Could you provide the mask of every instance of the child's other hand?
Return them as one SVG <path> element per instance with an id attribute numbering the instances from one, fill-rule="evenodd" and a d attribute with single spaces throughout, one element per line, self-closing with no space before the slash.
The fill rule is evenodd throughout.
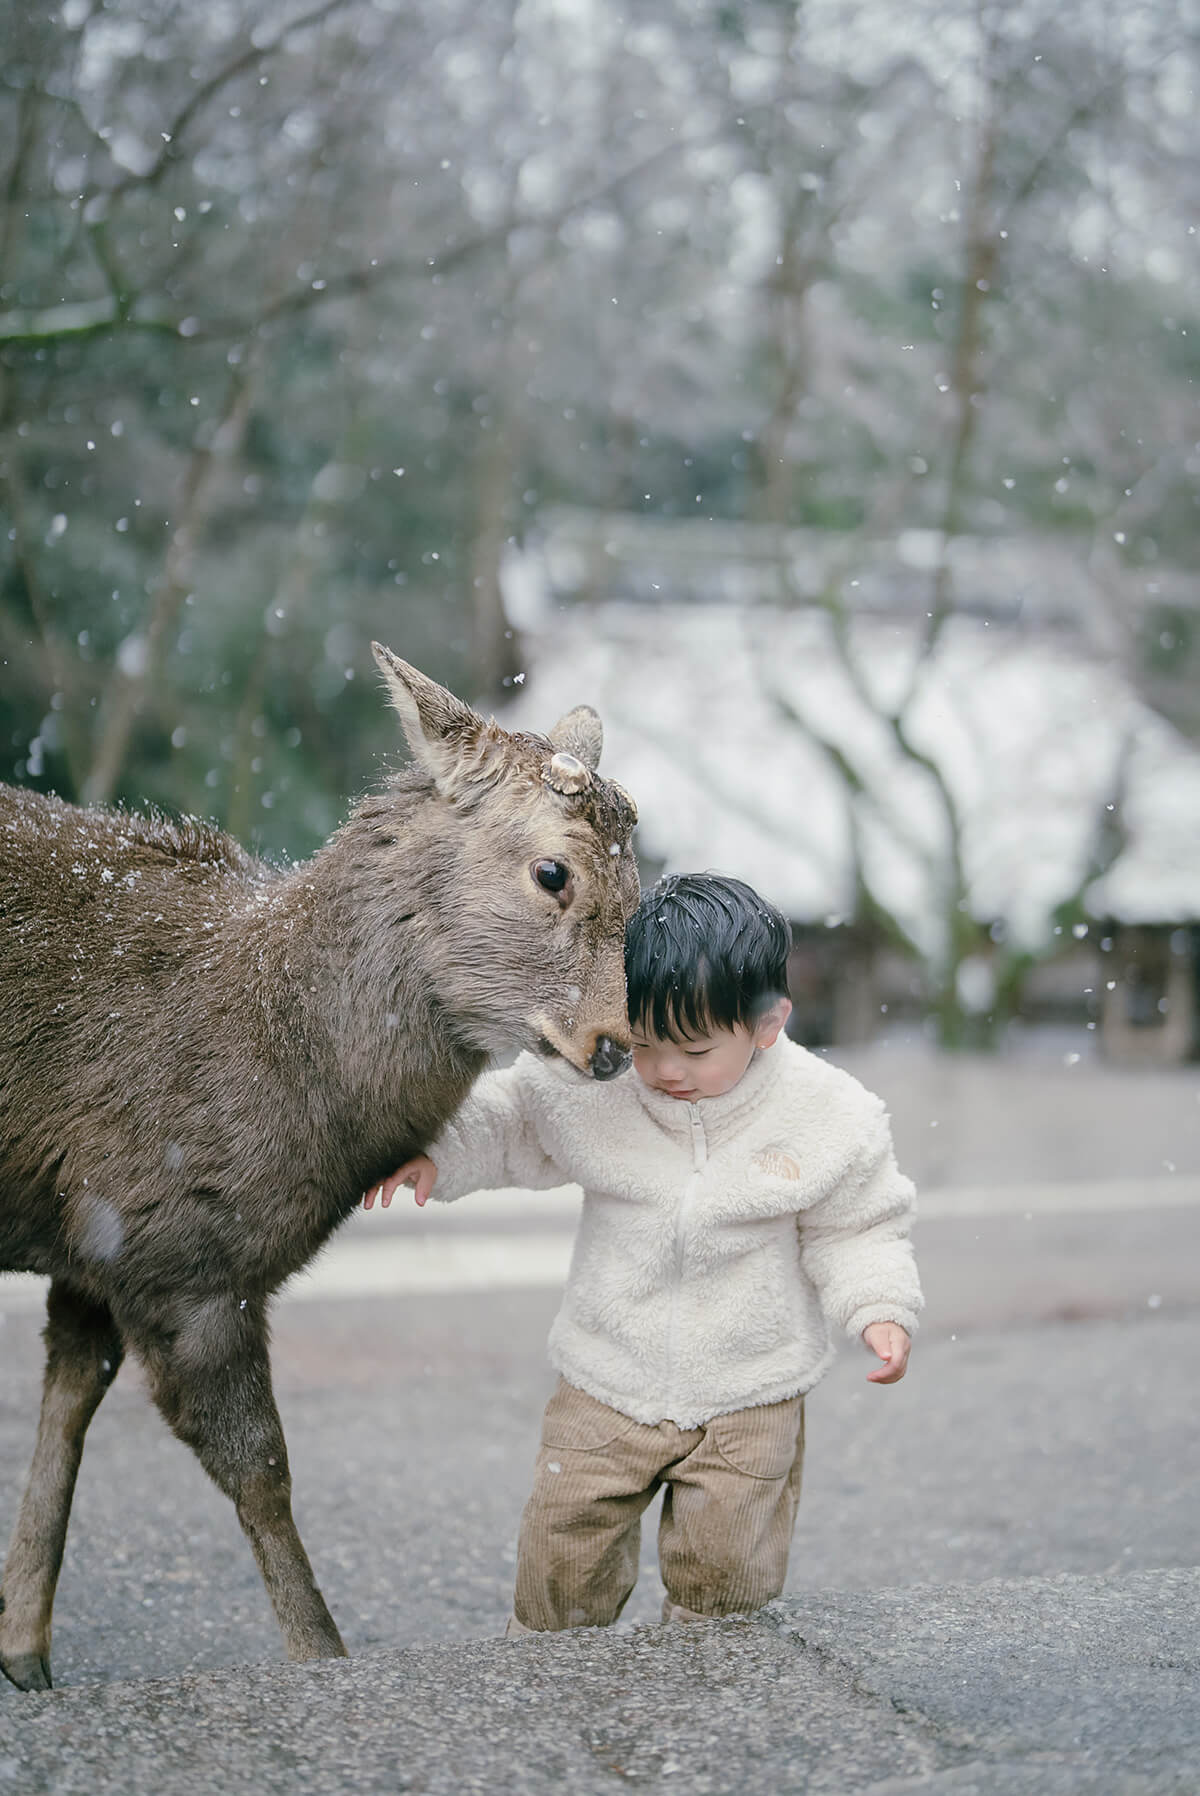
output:
<path id="1" fill-rule="evenodd" d="M 909 1334 L 897 1324 L 889 1322 L 879 1322 L 867 1326 L 863 1331 L 862 1339 L 883 1363 L 867 1374 L 868 1381 L 884 1384 L 896 1383 L 905 1375 L 911 1344 Z"/>
<path id="2" fill-rule="evenodd" d="M 376 1195 L 380 1196 L 382 1208 L 389 1207 L 395 1192 L 405 1184 L 413 1187 L 417 1206 L 423 1206 L 432 1192 L 437 1176 L 436 1164 L 426 1155 L 417 1155 L 401 1166 L 378 1186 L 365 1193 L 362 1202 L 365 1211 L 373 1208 Z"/>

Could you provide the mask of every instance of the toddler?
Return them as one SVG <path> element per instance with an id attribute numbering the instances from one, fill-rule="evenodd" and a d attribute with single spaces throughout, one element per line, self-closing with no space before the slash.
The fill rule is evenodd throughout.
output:
<path id="1" fill-rule="evenodd" d="M 635 1070 L 611 1083 L 589 1082 L 565 1062 L 523 1054 L 510 1068 L 484 1076 L 430 1152 L 401 1166 L 379 1189 L 385 1206 L 400 1184 L 413 1184 L 418 1205 L 486 1187 L 582 1185 L 585 1200 L 564 1297 L 548 1341 L 560 1379 L 545 1411 L 532 1493 L 521 1522 L 511 1635 L 613 1623 L 637 1581 L 641 1514 L 662 1488 L 658 1545 L 668 1621 L 750 1612 L 782 1592 L 801 1483 L 805 1398 L 833 1359 L 832 1327 L 864 1340 L 881 1362 L 867 1377 L 885 1385 L 903 1377 L 921 1296 L 909 1239 L 914 1187 L 897 1169 L 884 1105 L 850 1076 L 786 1039 L 788 926 L 782 915 L 739 880 L 707 874 L 667 877 L 645 895 L 628 928 L 626 958 Z"/>

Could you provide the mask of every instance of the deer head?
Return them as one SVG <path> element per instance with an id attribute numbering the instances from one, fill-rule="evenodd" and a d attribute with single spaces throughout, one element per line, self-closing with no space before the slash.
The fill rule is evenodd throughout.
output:
<path id="1" fill-rule="evenodd" d="M 414 780 L 425 798 L 411 830 L 394 838 L 394 853 L 408 853 L 419 893 L 424 958 L 455 1027 L 480 1049 L 517 1046 L 563 1057 L 582 1071 L 603 1080 L 621 1072 L 629 1062 L 629 1033 L 625 1007 L 624 930 L 640 891 L 630 840 L 637 809 L 621 787 L 597 774 L 603 732 L 597 714 L 584 705 L 566 714 L 545 737 L 501 728 L 380 645 L 372 645 L 413 757 L 414 769 L 399 778 L 411 791 Z"/>

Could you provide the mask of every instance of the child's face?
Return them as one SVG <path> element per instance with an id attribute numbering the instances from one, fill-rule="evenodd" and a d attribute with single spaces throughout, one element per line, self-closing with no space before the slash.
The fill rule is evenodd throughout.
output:
<path id="1" fill-rule="evenodd" d="M 775 1041 L 791 1008 L 785 1000 L 766 1013 L 754 1029 L 739 1025 L 681 1041 L 653 1036 L 638 1027 L 633 1030 L 633 1062 L 638 1076 L 648 1087 L 682 1101 L 692 1102 L 725 1094 L 739 1083 L 757 1050 L 769 1046 Z"/>

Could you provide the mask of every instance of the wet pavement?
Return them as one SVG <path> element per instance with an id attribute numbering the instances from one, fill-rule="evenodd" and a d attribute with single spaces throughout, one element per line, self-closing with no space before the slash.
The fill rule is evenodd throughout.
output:
<path id="1" fill-rule="evenodd" d="M 950 1127 L 949 1183 L 926 1170 L 926 1215 L 917 1238 L 929 1304 L 907 1381 L 889 1390 L 866 1385 L 867 1357 L 847 1348 L 810 1403 L 805 1491 L 786 1598 L 757 1619 L 662 1631 L 650 1523 L 640 1584 L 617 1630 L 503 1643 L 517 1527 L 551 1375 L 542 1350 L 556 1295 L 530 1243 L 556 1253 L 569 1229 L 570 1197 L 487 1207 L 482 1197 L 442 1213 L 357 1217 L 305 1288 L 278 1306 L 275 1375 L 292 1458 L 298 1523 L 353 1660 L 310 1667 L 286 1666 L 262 1587 L 231 1510 L 147 1404 L 135 1369 L 124 1369 L 90 1432 L 56 1611 L 54 1694 L 28 1697 L 0 1682 L 0 1792 L 268 1790 L 603 1791 L 622 1788 L 1010 1795 L 1192 1796 L 1200 1786 L 1199 1432 L 1194 1423 L 1200 1324 L 1195 1068 L 1168 1082 L 1118 1080 L 1093 1110 L 1094 1141 L 1053 1079 L 1026 1087 L 1024 1117 L 972 1091 L 923 1120 L 911 1071 L 905 1116 L 911 1165 L 922 1120 Z M 12 1515 L 31 1445 L 40 1375 L 39 1316 L 26 1289 L 0 1282 L 0 1526 Z M 504 1266 L 528 1254 L 529 1285 L 450 1290 L 431 1239 L 469 1244 L 483 1235 L 506 1238 Z M 1008 1130 L 1051 1137 L 1056 1117 L 1077 1138 L 1078 1180 L 1052 1155 L 999 1183 L 994 1142 Z M 366 1295 L 353 1263 L 362 1253 L 397 1266 L 426 1250 L 427 1272 Z"/>

